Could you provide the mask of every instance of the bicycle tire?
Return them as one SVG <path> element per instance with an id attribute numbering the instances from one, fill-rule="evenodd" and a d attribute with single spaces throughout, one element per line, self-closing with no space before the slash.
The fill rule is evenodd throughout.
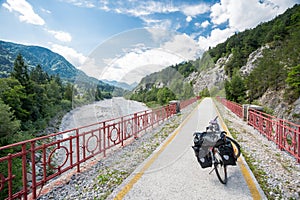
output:
<path id="1" fill-rule="evenodd" d="M 238 153 L 234 152 L 235 159 L 237 160 L 238 158 L 241 154 L 241 148 L 237 141 L 236 142 L 233 138 L 227 137 L 225 138 L 227 138 L 236 146 L 237 152 Z"/>
<path id="2" fill-rule="evenodd" d="M 217 152 L 214 154 L 215 160 L 214 166 L 216 174 L 219 180 L 222 184 L 226 184 L 227 182 L 227 165 L 224 165 L 221 155 L 220 156 L 219 152 Z"/>

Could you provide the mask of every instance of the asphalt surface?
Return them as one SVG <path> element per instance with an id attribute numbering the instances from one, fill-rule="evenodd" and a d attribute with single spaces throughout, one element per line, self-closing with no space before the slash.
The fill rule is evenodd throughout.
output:
<path id="1" fill-rule="evenodd" d="M 193 133 L 197 131 L 204 131 L 210 120 L 214 118 L 217 114 L 213 101 L 209 98 L 205 98 L 198 106 L 173 134 L 146 160 L 116 189 L 108 199 L 144 200 L 163 200 L 170 199 L 174 200 L 179 199 L 193 200 L 194 199 L 253 199 L 262 198 L 264 197 L 254 196 L 249 188 L 254 187 L 249 185 L 248 179 L 254 179 L 251 176 L 243 175 L 240 165 L 234 166 L 228 166 L 228 181 L 226 185 L 220 183 L 214 171 L 210 174 L 211 168 L 202 169 L 198 163 L 191 147 L 193 144 Z"/>

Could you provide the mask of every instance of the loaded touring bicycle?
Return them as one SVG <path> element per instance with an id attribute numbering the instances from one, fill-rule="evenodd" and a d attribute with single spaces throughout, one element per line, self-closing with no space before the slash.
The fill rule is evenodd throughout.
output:
<path id="1" fill-rule="evenodd" d="M 215 171 L 218 178 L 221 183 L 226 184 L 227 182 L 227 166 L 232 165 L 236 165 L 237 158 L 240 156 L 240 145 L 233 139 L 227 136 L 225 131 L 221 131 L 219 125 L 217 121 L 218 116 L 209 122 L 209 125 L 204 132 L 195 132 L 193 136 L 194 136 L 194 144 L 193 148 L 198 162 L 202 168 L 213 167 L 213 168 L 210 174 Z"/>

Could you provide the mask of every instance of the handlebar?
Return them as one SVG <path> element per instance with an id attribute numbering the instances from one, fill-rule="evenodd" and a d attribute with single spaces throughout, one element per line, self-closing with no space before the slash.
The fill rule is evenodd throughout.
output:
<path id="1" fill-rule="evenodd" d="M 210 129 L 212 131 L 219 131 L 220 129 L 220 127 L 217 121 L 218 115 L 217 115 L 214 119 L 209 122 L 209 126 L 207 128 L 206 126 L 206 131 Z"/>

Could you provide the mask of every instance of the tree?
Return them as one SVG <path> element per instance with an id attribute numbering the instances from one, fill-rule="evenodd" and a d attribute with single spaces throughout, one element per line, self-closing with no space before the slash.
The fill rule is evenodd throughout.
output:
<path id="1" fill-rule="evenodd" d="M 157 94 L 157 96 L 158 102 L 162 105 L 163 105 L 167 103 L 172 100 L 176 99 L 176 96 L 175 95 L 169 88 L 165 87 L 160 89 L 159 90 Z"/>
<path id="2" fill-rule="evenodd" d="M 39 65 L 37 65 L 30 73 L 30 79 L 35 82 L 39 84 L 44 84 L 49 81 L 49 75 L 45 72 L 43 71 L 41 66 Z"/>
<path id="3" fill-rule="evenodd" d="M 68 82 L 66 86 L 65 85 L 64 95 L 64 99 L 71 101 L 72 101 L 73 97 L 73 88 L 74 88 L 72 84 Z"/>
<path id="4" fill-rule="evenodd" d="M 245 86 L 244 81 L 240 75 L 238 70 L 233 71 L 233 75 L 231 81 L 226 81 L 225 84 L 225 88 L 226 98 L 229 100 L 235 101 L 235 102 L 239 103 L 243 102 L 246 96 L 246 90 Z"/>
<path id="5" fill-rule="evenodd" d="M 182 99 L 188 99 L 194 96 L 193 88 L 192 88 L 191 84 L 187 83 L 185 83 L 183 87 L 183 95 Z"/>
<path id="6" fill-rule="evenodd" d="M 21 84 L 22 85 L 26 87 L 29 83 L 29 78 L 27 66 L 24 62 L 23 58 L 22 58 L 21 54 L 19 54 L 16 59 L 14 63 L 14 67 L 12 73 L 11 71 L 11 75 L 12 77 L 17 79 Z"/>
<path id="7" fill-rule="evenodd" d="M 243 102 L 246 96 L 246 91 L 245 87 L 244 82 L 238 71 L 239 70 L 236 70 L 233 75 L 231 82 L 231 93 L 234 101 L 238 103 L 239 103 Z"/>
<path id="8" fill-rule="evenodd" d="M 210 95 L 210 93 L 207 87 L 205 88 L 201 91 L 199 92 L 199 96 L 202 97 L 209 97 Z"/>
<path id="9" fill-rule="evenodd" d="M 16 119 L 12 111 L 11 112 L 11 107 L 10 107 L 3 102 L 1 98 L 0 101 L 0 139 L 2 139 L 7 136 L 11 136 L 19 130 L 20 126 L 20 121 Z M 0 142 L 1 145 L 0 146 L 2 146 L 2 142 Z"/>
<path id="10" fill-rule="evenodd" d="M 286 80 L 286 82 L 289 86 L 290 87 L 289 90 L 292 91 L 292 97 L 291 101 L 296 100 L 300 95 L 300 64 L 295 66 L 294 66 L 288 74 L 288 76 Z"/>
<path id="11" fill-rule="evenodd" d="M 29 115 L 30 115 L 29 111 L 25 109 L 23 103 L 24 105 L 25 100 L 27 97 L 24 86 L 22 86 L 18 80 L 13 78 L 4 78 L 0 79 L 0 97 L 4 102 L 6 104 L 13 110 L 15 115 L 19 120 L 24 121 L 28 120 Z"/>
<path id="12" fill-rule="evenodd" d="M 98 101 L 103 100 L 103 97 L 99 86 L 96 87 L 95 96 L 95 101 Z"/>

